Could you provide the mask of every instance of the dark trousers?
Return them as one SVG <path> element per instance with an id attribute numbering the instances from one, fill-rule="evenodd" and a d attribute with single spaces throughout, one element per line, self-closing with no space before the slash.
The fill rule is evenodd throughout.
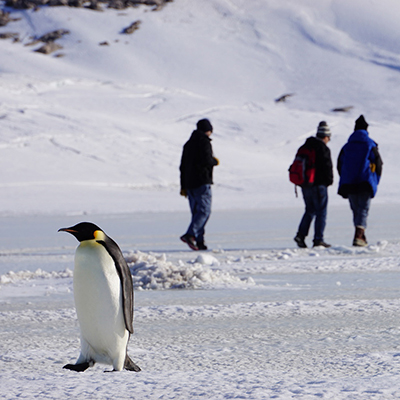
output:
<path id="1" fill-rule="evenodd" d="M 308 235 L 310 226 L 315 216 L 314 241 L 323 241 L 325 227 L 326 223 L 328 199 L 327 187 L 323 185 L 316 185 L 314 186 L 302 188 L 303 196 L 305 204 L 305 212 L 300 223 L 297 233 L 304 237 Z"/>
<path id="2" fill-rule="evenodd" d="M 361 227 L 366 229 L 367 225 L 367 219 L 369 211 L 371 199 L 371 192 L 363 192 L 356 194 L 349 194 L 348 196 L 350 204 L 353 214 L 353 222 L 355 227 Z"/>
<path id="3" fill-rule="evenodd" d="M 212 195 L 211 188 L 211 184 L 207 184 L 199 187 L 199 188 L 187 190 L 188 198 L 192 216 L 192 219 L 187 231 L 188 235 L 194 236 L 198 244 L 204 241 L 205 226 L 210 216 L 211 212 Z"/>

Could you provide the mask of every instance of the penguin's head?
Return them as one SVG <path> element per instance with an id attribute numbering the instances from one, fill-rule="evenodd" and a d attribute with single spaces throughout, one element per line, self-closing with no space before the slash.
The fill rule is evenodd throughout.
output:
<path id="1" fill-rule="evenodd" d="M 81 242 L 89 240 L 104 240 L 105 236 L 106 236 L 104 232 L 96 225 L 90 222 L 81 222 L 74 226 L 66 228 L 62 228 L 57 231 L 59 232 L 61 231 L 70 233 L 75 236 L 78 241 Z"/>

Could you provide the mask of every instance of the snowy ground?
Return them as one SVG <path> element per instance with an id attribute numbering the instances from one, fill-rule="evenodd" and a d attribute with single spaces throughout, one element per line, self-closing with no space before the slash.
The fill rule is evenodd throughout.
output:
<path id="1" fill-rule="evenodd" d="M 101 217 L 101 222 L 107 225 L 108 232 L 122 232 L 120 237 L 112 235 L 120 242 L 132 271 L 135 284 L 135 333 L 130 341 L 129 353 L 142 369 L 139 374 L 127 372 L 104 374 L 108 367 L 99 364 L 83 374 L 62 370 L 63 364 L 74 361 L 79 351 L 79 330 L 74 309 L 72 287 L 73 252 L 76 245 L 72 237 L 55 232 L 65 217 L 38 217 L 11 219 L 15 233 L 26 231 L 28 243 L 21 248 L 16 234 L 10 234 L 8 248 L 1 251 L 0 318 L 1 349 L 0 364 L 0 396 L 5 399 L 26 398 L 60 399 L 82 397 L 93 399 L 190 399 L 203 398 L 218 399 L 315 398 L 338 399 L 394 399 L 399 397 L 400 340 L 398 283 L 400 278 L 400 241 L 394 225 L 367 249 L 357 249 L 342 241 L 337 229 L 345 209 L 334 211 L 331 227 L 332 248 L 299 250 L 293 246 L 290 212 L 281 218 L 284 227 L 280 245 L 274 246 L 269 240 L 276 232 L 275 225 L 260 227 L 260 220 L 245 211 L 235 213 L 236 222 L 247 220 L 247 229 L 240 232 L 233 229 L 234 221 L 230 213 L 215 213 L 220 231 L 210 223 L 210 251 L 198 253 L 187 250 L 178 240 L 172 221 L 176 221 L 176 214 L 167 213 Z M 147 229 L 164 226 L 151 250 L 139 251 L 148 242 Z M 258 238 L 260 247 L 244 249 L 234 247 L 250 234 Z M 375 211 L 381 221 L 388 222 L 392 212 L 378 207 Z M 125 235 L 125 229 L 136 221 L 135 236 Z M 39 226 L 43 228 L 36 239 L 30 233 Z M 6 273 L 14 263 L 20 266 L 16 273 Z M 272 221 L 271 212 L 264 211 L 264 218 Z M 186 219 L 181 215 L 177 220 L 184 224 Z M 49 247 L 39 247 L 45 241 Z M 8 226 L 3 217 L 3 226 Z"/>

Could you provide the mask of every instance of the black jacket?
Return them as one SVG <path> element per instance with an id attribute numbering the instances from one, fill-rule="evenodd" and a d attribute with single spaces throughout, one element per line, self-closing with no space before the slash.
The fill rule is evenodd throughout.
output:
<path id="1" fill-rule="evenodd" d="M 181 188 L 184 189 L 194 189 L 206 184 L 213 184 L 213 167 L 218 165 L 218 160 L 213 155 L 211 140 L 204 132 L 195 130 L 184 146 L 180 166 Z"/>
<path id="2" fill-rule="evenodd" d="M 330 150 L 326 144 L 319 138 L 314 136 L 308 138 L 305 143 L 305 146 L 312 149 L 315 149 L 316 157 L 315 166 L 316 170 L 315 174 L 314 185 L 321 185 L 328 186 L 332 185 L 333 181 L 333 167 Z"/>

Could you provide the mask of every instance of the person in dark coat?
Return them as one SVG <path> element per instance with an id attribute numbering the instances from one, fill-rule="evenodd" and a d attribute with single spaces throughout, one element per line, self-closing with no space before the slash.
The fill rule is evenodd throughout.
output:
<path id="1" fill-rule="evenodd" d="M 365 235 L 365 230 L 367 226 L 367 218 L 370 206 L 371 200 L 376 194 L 382 171 L 383 162 L 379 153 L 377 143 L 370 138 L 367 130 L 368 124 L 362 114 L 356 121 L 354 131 L 349 138 L 347 143 L 343 147 L 340 152 L 338 159 L 337 167 L 340 177 L 338 193 L 344 198 L 348 198 L 353 214 L 353 221 L 355 228 L 355 233 L 353 241 L 353 246 L 367 246 L 367 241 Z"/>
<path id="2" fill-rule="evenodd" d="M 325 121 L 320 121 L 315 137 L 310 137 L 305 141 L 305 146 L 311 149 L 315 149 L 315 174 L 314 183 L 309 186 L 303 186 L 302 191 L 305 204 L 305 211 L 298 228 L 298 231 L 294 239 L 297 244 L 300 248 L 306 248 L 305 238 L 307 237 L 311 223 L 315 216 L 313 247 L 319 246 L 330 247 L 324 240 L 324 232 L 326 224 L 328 197 L 328 192 L 327 187 L 333 184 L 333 169 L 330 150 L 327 145 L 331 137 L 331 132 L 328 125 Z"/>
<path id="3" fill-rule="evenodd" d="M 191 222 L 185 234 L 179 238 L 193 250 L 206 250 L 207 248 L 204 240 L 205 226 L 211 214 L 211 207 L 212 197 L 211 186 L 213 183 L 213 167 L 219 164 L 218 159 L 214 157 L 210 137 L 213 131 L 213 127 L 208 119 L 202 119 L 197 122 L 197 129 L 193 131 L 191 138 L 184 144 L 180 167 L 181 195 L 188 197 L 192 217 Z"/>

